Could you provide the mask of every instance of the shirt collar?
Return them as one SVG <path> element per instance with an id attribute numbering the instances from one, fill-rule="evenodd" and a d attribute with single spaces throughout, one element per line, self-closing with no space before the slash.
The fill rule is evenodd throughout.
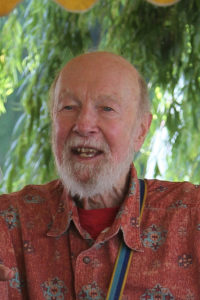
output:
<path id="1" fill-rule="evenodd" d="M 122 232 L 124 241 L 127 246 L 133 250 L 138 251 L 143 251 L 143 246 L 140 237 L 140 228 L 139 224 L 140 216 L 140 187 L 139 182 L 136 171 L 134 165 L 131 165 L 130 173 L 129 186 L 128 192 L 121 206 L 113 224 L 110 228 L 108 228 L 102 232 L 100 236 L 98 237 L 97 242 L 101 243 L 102 242 L 109 239 L 116 234 L 121 231 Z"/>
<path id="2" fill-rule="evenodd" d="M 134 250 L 138 251 L 142 251 L 143 248 L 140 237 L 140 228 L 139 224 L 140 210 L 140 197 L 139 180 L 138 182 L 136 171 L 132 164 L 130 171 L 129 189 L 124 201 L 121 206 L 113 224 L 110 228 L 108 228 L 101 233 L 97 239 L 95 243 L 103 243 L 110 238 L 115 235 L 121 230 L 123 234 L 124 241 L 128 247 Z M 76 206 L 72 198 L 68 194 L 65 188 L 60 198 L 59 205 L 58 209 L 56 213 L 53 217 L 53 221 L 48 232 L 47 231 L 47 236 L 54 237 L 58 237 L 65 233 L 68 229 L 72 220 L 76 227 L 82 236 L 86 239 L 91 239 L 90 235 L 84 230 L 80 226 L 78 214 Z"/>
<path id="3" fill-rule="evenodd" d="M 77 211 L 76 207 L 74 202 L 68 194 L 64 188 L 61 196 L 59 200 L 59 205 L 55 215 L 53 215 L 53 219 L 51 225 L 50 223 L 49 229 L 47 233 L 47 236 L 54 237 L 58 237 L 65 233 L 68 229 L 71 222 L 73 218 L 73 214 L 78 214 L 74 212 Z"/>

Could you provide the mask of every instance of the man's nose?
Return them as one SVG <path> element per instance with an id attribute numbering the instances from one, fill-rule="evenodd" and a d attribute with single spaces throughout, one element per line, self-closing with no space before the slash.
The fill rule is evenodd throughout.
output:
<path id="1" fill-rule="evenodd" d="M 75 122 L 75 124 L 73 130 L 73 131 L 82 136 L 85 136 L 92 135 L 98 132 L 97 119 L 97 114 L 95 110 L 90 108 L 82 108 L 79 113 Z"/>

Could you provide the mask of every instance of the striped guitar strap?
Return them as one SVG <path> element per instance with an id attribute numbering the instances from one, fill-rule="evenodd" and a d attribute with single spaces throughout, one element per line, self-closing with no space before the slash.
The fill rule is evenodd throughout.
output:
<path id="1" fill-rule="evenodd" d="M 109 286 L 108 293 L 106 299 L 107 300 L 120 300 L 122 296 L 126 281 L 130 265 L 133 252 L 130 248 L 129 249 L 123 241 L 122 241 L 118 254 L 115 264 L 113 272 Z M 143 210 L 146 196 L 146 185 L 145 181 L 140 179 L 139 181 L 140 187 L 140 221 L 141 219 Z"/>

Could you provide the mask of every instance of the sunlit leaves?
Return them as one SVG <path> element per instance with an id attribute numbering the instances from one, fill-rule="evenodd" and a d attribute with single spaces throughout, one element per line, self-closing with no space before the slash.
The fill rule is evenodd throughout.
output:
<path id="1" fill-rule="evenodd" d="M 41 2 L 36 0 L 23 2 L 8 18 L 2 30 L 2 35 L 6 34 L 3 42 L 1 39 L 2 52 L 5 56 L 4 64 L 1 75 L 3 81 L 4 95 L 10 91 L 11 86 L 6 87 L 6 81 L 11 82 L 16 91 L 22 105 L 23 109 L 21 122 L 18 123 L 21 129 L 14 138 L 4 166 L 4 181 L 2 187 L 3 191 L 10 191 L 14 189 L 18 189 L 27 183 L 32 183 L 43 182 L 55 177 L 54 165 L 50 147 L 51 135 L 51 129 L 47 101 L 48 103 L 48 91 L 58 69 L 68 60 L 75 55 L 88 48 L 91 42 L 89 38 L 89 32 L 87 28 L 79 29 L 77 25 L 80 16 L 67 13 L 57 5 L 50 1 L 45 1 Z M 11 34 L 7 29 L 12 26 Z M 21 45 L 17 48 L 19 40 Z"/>
<path id="2" fill-rule="evenodd" d="M 112 43 L 115 51 L 129 58 L 141 71 L 144 75 L 147 81 L 150 83 L 154 117 L 150 137 L 154 132 L 165 124 L 167 127 L 169 135 L 169 143 L 172 144 L 172 150 L 168 155 L 169 169 L 164 178 L 174 178 L 185 179 L 186 174 L 188 179 L 198 182 L 199 178 L 197 168 L 198 164 L 194 161 L 199 159 L 200 148 L 199 143 L 199 128 L 200 124 L 199 113 L 200 109 L 199 100 L 200 89 L 199 84 L 200 65 L 198 64 L 200 51 L 199 28 L 200 17 L 199 10 L 199 1 L 183 1 L 174 6 L 166 9 L 153 7 L 144 1 L 134 1 L 126 2 L 122 9 L 121 13 L 117 21 L 112 24 L 112 28 L 106 31 L 102 39 L 101 45 L 111 47 Z M 147 149 L 152 144 L 147 143 L 143 149 Z M 159 173 L 155 169 L 155 176 Z"/>

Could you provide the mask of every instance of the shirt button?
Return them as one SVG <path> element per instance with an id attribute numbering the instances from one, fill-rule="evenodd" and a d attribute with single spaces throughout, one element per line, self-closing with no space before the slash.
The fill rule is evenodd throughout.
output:
<path id="1" fill-rule="evenodd" d="M 90 257 L 86 256 L 83 258 L 83 262 L 86 264 L 89 264 L 91 260 Z"/>

